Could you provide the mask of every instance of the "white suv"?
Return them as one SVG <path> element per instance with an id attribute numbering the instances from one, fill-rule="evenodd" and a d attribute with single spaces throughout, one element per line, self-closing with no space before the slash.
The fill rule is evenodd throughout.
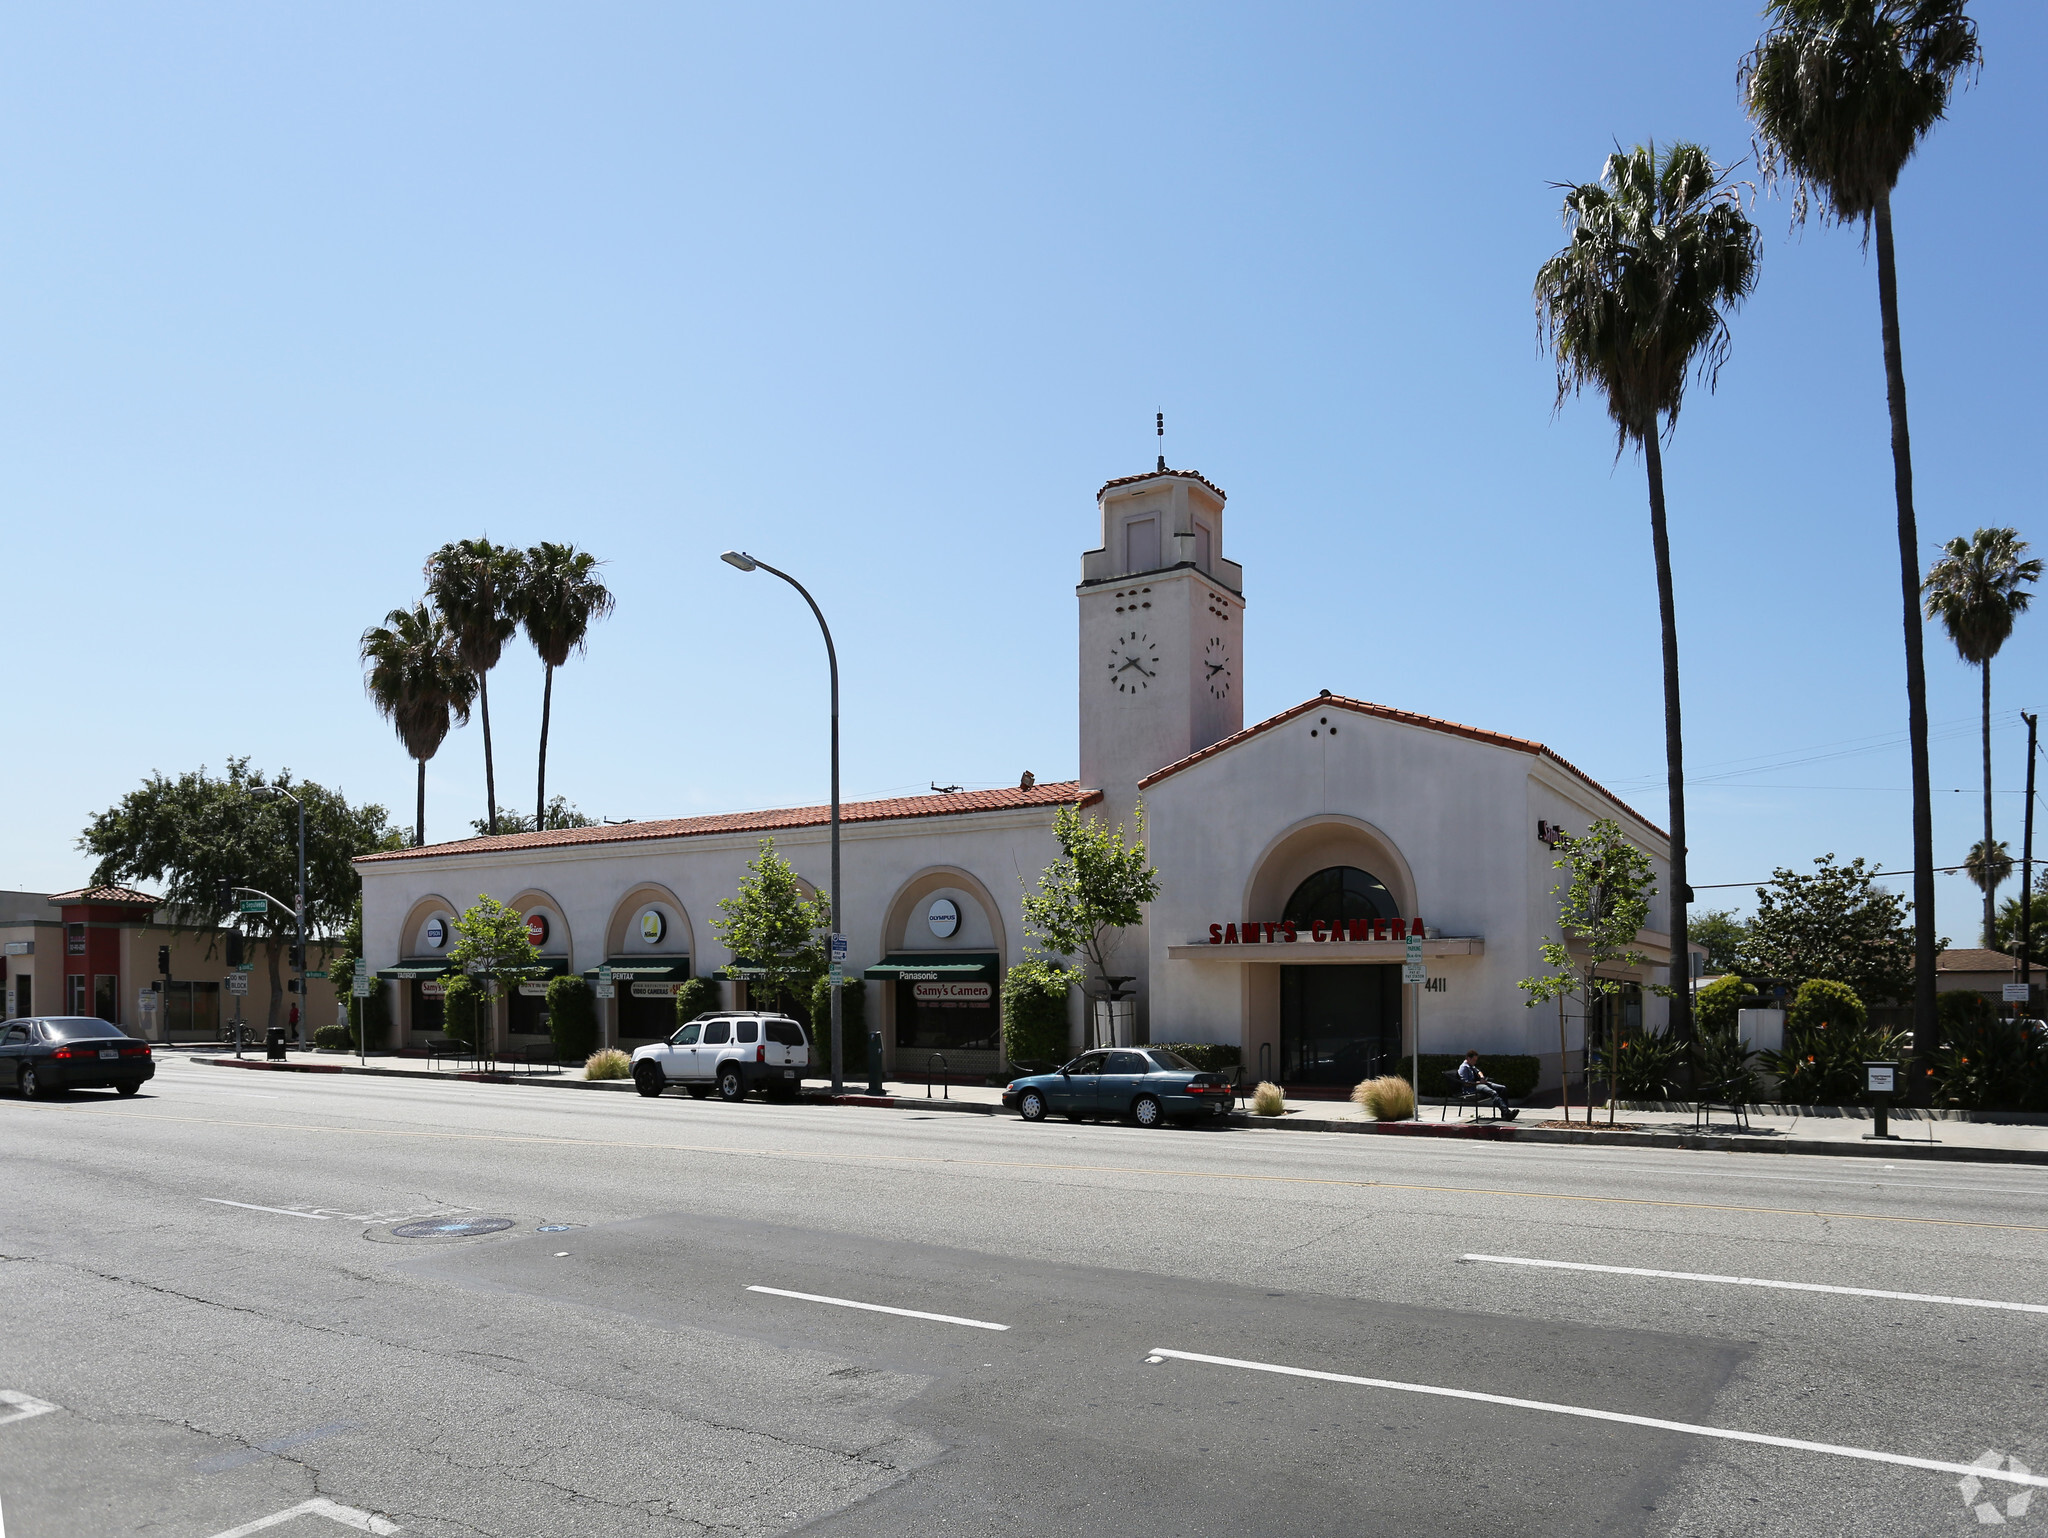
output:
<path id="1" fill-rule="evenodd" d="M 642 1096 L 657 1097 L 668 1085 L 681 1085 L 695 1098 L 704 1098 L 715 1085 L 721 1099 L 736 1103 L 757 1088 L 772 1098 L 793 1098 L 809 1063 L 809 1045 L 803 1027 L 789 1016 L 754 1012 L 724 1012 L 705 1015 L 678 1028 L 667 1041 L 637 1048 L 632 1055 L 632 1074 Z"/>

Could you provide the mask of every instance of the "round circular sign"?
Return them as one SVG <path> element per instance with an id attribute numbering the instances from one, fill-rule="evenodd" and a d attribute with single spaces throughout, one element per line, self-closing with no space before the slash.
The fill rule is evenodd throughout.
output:
<path id="1" fill-rule="evenodd" d="M 525 928 L 529 942 L 537 948 L 545 944 L 550 932 L 549 922 L 544 914 L 536 912 L 527 915 L 525 919 Z"/>
<path id="2" fill-rule="evenodd" d="M 927 923 L 931 933 L 942 940 L 955 934 L 960 924 L 960 912 L 956 903 L 949 898 L 939 897 L 930 904 L 927 913 Z"/>
<path id="3" fill-rule="evenodd" d="M 431 949 L 437 950 L 443 948 L 447 942 L 448 930 L 445 921 L 437 916 L 428 920 L 422 932 L 424 943 Z"/>
<path id="4" fill-rule="evenodd" d="M 639 917 L 639 931 L 642 942 L 651 945 L 659 943 L 665 937 L 667 926 L 666 918 L 659 909 L 650 908 L 643 911 Z"/>

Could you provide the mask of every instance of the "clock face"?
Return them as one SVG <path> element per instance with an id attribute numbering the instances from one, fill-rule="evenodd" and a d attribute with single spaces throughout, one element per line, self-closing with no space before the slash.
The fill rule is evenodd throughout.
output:
<path id="1" fill-rule="evenodd" d="M 1143 633 L 1134 631 L 1118 637 L 1112 644 L 1107 665 L 1111 681 L 1121 694 L 1135 695 L 1147 690 L 1158 672 L 1157 647 Z"/>
<path id="2" fill-rule="evenodd" d="M 1204 659 L 1205 679 L 1212 696 L 1219 700 L 1227 698 L 1231 690 L 1233 679 L 1232 663 L 1227 645 L 1222 637 L 1212 637 L 1207 646 Z"/>

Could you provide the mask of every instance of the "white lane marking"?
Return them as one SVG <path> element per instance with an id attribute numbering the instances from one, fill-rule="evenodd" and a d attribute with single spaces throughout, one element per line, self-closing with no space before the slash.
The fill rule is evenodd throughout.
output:
<path id="1" fill-rule="evenodd" d="M 401 1531 L 399 1526 L 381 1517 L 322 1498 L 313 1498 L 290 1508 L 216 1534 L 212 1538 L 244 1538 L 259 1531 L 280 1525 L 302 1515 L 317 1515 L 354 1530 L 380 1535 L 391 1535 Z"/>
<path id="2" fill-rule="evenodd" d="M 321 1221 L 329 1220 L 325 1215 L 318 1213 L 287 1209 L 216 1198 L 201 1198 L 202 1201 L 245 1209 L 298 1217 Z"/>
<path id="3" fill-rule="evenodd" d="M 1826 1454 L 1845 1458 L 2004 1481 L 2010 1483 L 2048 1488 L 2048 1476 L 1992 1471 L 1979 1464 L 1957 1463 L 1602 1410 L 1431 1385 L 1409 1383 L 1152 1347 L 1147 1358 L 1165 1358 L 1288 1376 L 1489 1404 L 1684 1433 L 1689 1435 Z"/>
<path id="4" fill-rule="evenodd" d="M 0 1426 L 24 1420 L 56 1410 L 58 1406 L 20 1391 L 10 1390 L 0 1390 L 0 1402 L 15 1407 L 8 1413 L 0 1415 Z"/>
<path id="5" fill-rule="evenodd" d="M 1591 1264 L 1520 1257 L 1467 1254 L 1460 1257 L 1464 1261 L 1578 1271 L 1831 1294 L 2001 1310 L 2048 1314 L 2047 1305 L 1767 1279 Z"/>
<path id="6" fill-rule="evenodd" d="M 922 1311 L 762 1286 L 750 1285 L 747 1290 L 770 1295 L 837 1306 L 997 1331 L 1008 1331 L 1009 1325 L 938 1313 Z"/>

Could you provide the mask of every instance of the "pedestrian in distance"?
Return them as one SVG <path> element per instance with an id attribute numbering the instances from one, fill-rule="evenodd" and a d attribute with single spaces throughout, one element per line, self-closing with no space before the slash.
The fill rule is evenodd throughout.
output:
<path id="1" fill-rule="evenodd" d="M 1464 1061 L 1457 1070 L 1459 1079 L 1475 1097 L 1492 1100 L 1503 1119 L 1514 1120 L 1520 1115 L 1518 1109 L 1508 1107 L 1503 1091 L 1497 1082 L 1489 1079 L 1478 1064 L 1479 1053 L 1475 1049 L 1467 1052 Z"/>

